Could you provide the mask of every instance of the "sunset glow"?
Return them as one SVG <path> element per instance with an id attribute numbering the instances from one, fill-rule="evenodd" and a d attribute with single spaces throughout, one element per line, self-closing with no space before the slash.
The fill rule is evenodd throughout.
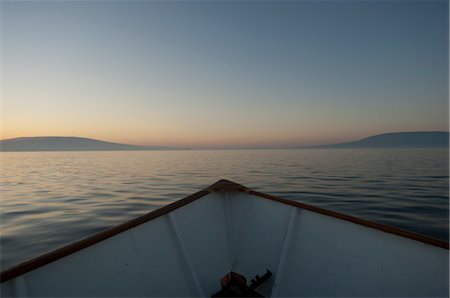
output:
<path id="1" fill-rule="evenodd" d="M 330 143 L 355 139 L 379 133 L 398 131 L 448 130 L 448 3 L 444 1 L 349 1 L 226 2 L 132 1 L 4 1 L 2 5 L 2 43 L 3 69 L 2 139 L 29 136 L 78 136 L 139 145 L 196 146 L 286 146 Z"/>

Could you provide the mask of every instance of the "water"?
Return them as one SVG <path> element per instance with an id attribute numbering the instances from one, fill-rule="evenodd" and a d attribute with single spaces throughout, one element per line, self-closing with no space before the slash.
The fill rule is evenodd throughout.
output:
<path id="1" fill-rule="evenodd" d="M 317 150 L 239 150 L 217 151 L 147 151 L 111 152 L 34 152 L 0 153 L 1 167 L 1 240 L 1 267 L 5 268 L 138 216 L 182 198 L 223 178 L 229 179 L 254 189 L 289 199 L 303 202 L 423 234 L 448 241 L 448 207 L 449 201 L 448 150 L 442 149 L 372 149 L 357 150 L 343 149 Z"/>

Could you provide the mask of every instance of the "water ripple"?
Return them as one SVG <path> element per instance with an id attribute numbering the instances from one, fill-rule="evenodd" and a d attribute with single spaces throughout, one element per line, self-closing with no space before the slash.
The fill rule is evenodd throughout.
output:
<path id="1" fill-rule="evenodd" d="M 0 153 L 2 166 L 0 185 L 2 192 L 1 208 L 0 265 L 4 268 L 116 225 L 182 198 L 207 186 L 220 179 L 230 179 L 257 190 L 397 227 L 448 241 L 448 206 L 449 202 L 448 183 L 448 150 L 409 150 L 298 150 L 160 151 L 136 152 L 42 152 Z"/>

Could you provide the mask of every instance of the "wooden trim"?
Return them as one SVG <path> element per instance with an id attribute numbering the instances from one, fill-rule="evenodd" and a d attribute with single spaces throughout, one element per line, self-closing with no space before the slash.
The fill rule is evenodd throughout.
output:
<path id="1" fill-rule="evenodd" d="M 222 179 L 207 188 L 210 192 L 224 191 L 233 192 L 245 192 L 249 193 L 250 189 L 242 185 L 228 180 Z"/>
<path id="2" fill-rule="evenodd" d="M 337 212 L 324 209 L 295 201 L 292 201 L 280 198 L 267 194 L 252 190 L 242 185 L 226 180 L 220 180 L 209 187 L 180 200 L 132 220 L 79 241 L 73 243 L 5 270 L 0 273 L 0 282 L 2 283 L 33 270 L 62 258 L 132 228 L 159 217 L 201 198 L 212 192 L 242 192 L 310 211 L 337 218 L 368 227 L 411 239 L 449 250 L 449 243 L 441 240 L 435 239 L 422 235 L 381 224 L 372 222 Z"/>
<path id="3" fill-rule="evenodd" d="M 210 193 L 206 190 L 202 190 L 183 199 L 153 211 L 149 213 L 107 230 L 103 231 L 81 240 L 55 250 L 17 265 L 5 270 L 0 273 L 0 283 L 2 283 L 33 270 L 62 258 L 83 249 L 116 235 L 127 230 L 149 221 L 164 215 L 170 212 L 194 201 Z"/>
<path id="4" fill-rule="evenodd" d="M 378 223 L 373 222 L 359 218 L 334 211 L 324 209 L 295 201 L 291 201 L 255 191 L 250 191 L 250 194 L 254 195 L 296 207 L 340 219 L 364 226 L 400 236 L 418 241 L 449 250 L 449 243 L 441 240 L 436 239 L 423 235 L 393 227 Z"/>
<path id="5" fill-rule="evenodd" d="M 357 224 L 383 231 L 389 233 L 408 238 L 445 249 L 449 250 L 449 244 L 448 242 L 436 239 L 423 235 L 393 227 L 378 223 L 373 222 L 359 218 L 334 211 L 328 210 L 296 201 L 284 199 L 271 195 L 252 190 L 234 182 L 226 180 L 221 180 L 214 184 L 219 191 L 234 191 L 243 192 L 260 197 L 296 207 L 329 216 L 337 218 Z"/>

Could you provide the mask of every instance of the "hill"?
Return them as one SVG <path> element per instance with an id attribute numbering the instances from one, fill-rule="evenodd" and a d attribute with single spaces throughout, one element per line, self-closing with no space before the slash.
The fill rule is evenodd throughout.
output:
<path id="1" fill-rule="evenodd" d="M 27 137 L 10 139 L 0 140 L 0 151 L 102 151 L 133 150 L 144 150 L 167 149 L 162 147 L 147 147 L 115 143 L 86 138 L 76 137 L 55 137 Z"/>
<path id="2" fill-rule="evenodd" d="M 438 132 L 404 132 L 388 133 L 372 136 L 359 140 L 350 142 L 334 144 L 309 147 L 310 148 L 449 148 L 449 132 L 436 131 Z"/>

